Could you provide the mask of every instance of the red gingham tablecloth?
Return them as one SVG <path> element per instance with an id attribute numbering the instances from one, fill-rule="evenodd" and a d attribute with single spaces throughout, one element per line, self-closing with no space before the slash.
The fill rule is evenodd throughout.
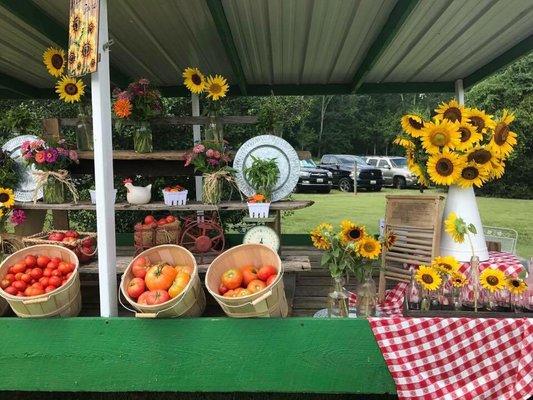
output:
<path id="1" fill-rule="evenodd" d="M 477 318 L 414 318 L 393 317 L 369 319 L 374 335 L 397 387 L 397 394 L 400 399 L 417 399 L 426 400 L 445 399 L 478 400 L 508 399 L 512 400 L 525 399 L 533 395 L 533 319 L 525 318 L 515 319 Z"/>
<path id="2" fill-rule="evenodd" d="M 493 251 L 489 253 L 489 259 L 486 261 L 480 262 L 479 269 L 480 272 L 489 267 L 496 267 L 508 275 L 516 276 L 525 268 L 514 254 L 506 252 L 499 252 Z M 463 263 L 460 268 L 460 272 L 467 274 L 469 269 L 470 265 L 469 263 Z"/>

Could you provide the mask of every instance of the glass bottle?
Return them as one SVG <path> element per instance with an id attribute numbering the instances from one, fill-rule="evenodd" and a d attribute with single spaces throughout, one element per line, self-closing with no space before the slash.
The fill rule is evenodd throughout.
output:
<path id="1" fill-rule="evenodd" d="M 420 310 L 421 300 L 420 293 L 420 289 L 417 284 L 413 273 L 411 276 L 411 280 L 409 285 L 407 295 L 408 309 L 411 310 Z"/>
<path id="2" fill-rule="evenodd" d="M 328 295 L 328 317 L 333 318 L 348 318 L 348 297 L 344 289 L 344 281 L 342 277 L 338 276 L 339 277 L 333 277 L 333 284 L 332 291 Z"/>
<path id="3" fill-rule="evenodd" d="M 357 301 L 357 317 L 364 318 L 375 316 L 377 300 L 377 294 L 376 285 L 374 280 L 372 276 L 372 270 L 364 270 L 364 278 L 362 282 L 358 284 L 356 289 Z"/>
<path id="4" fill-rule="evenodd" d="M 468 283 L 462 287 L 461 294 L 461 300 L 462 306 L 466 309 L 472 310 L 476 312 L 483 307 L 481 286 L 479 280 L 479 258 L 476 256 L 472 256 L 470 262 L 468 274 L 467 279 L 468 279 Z"/>

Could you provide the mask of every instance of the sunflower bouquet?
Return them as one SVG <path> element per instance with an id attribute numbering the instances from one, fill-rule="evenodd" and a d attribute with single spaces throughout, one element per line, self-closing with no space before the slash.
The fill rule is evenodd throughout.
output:
<path id="1" fill-rule="evenodd" d="M 517 134 L 511 131 L 510 125 L 515 119 L 514 114 L 504 109 L 499 118 L 495 119 L 480 109 L 463 107 L 454 99 L 447 103 L 443 103 L 435 110 L 436 114 L 432 120 L 427 120 L 421 113 L 410 113 L 403 116 L 401 122 L 404 132 L 396 137 L 394 143 L 405 148 L 409 170 L 418 177 L 420 184 L 428 186 L 432 183 L 445 186 L 456 185 L 465 188 L 474 186 L 480 187 L 487 182 L 501 177 L 505 170 L 505 163 L 517 143 Z"/>

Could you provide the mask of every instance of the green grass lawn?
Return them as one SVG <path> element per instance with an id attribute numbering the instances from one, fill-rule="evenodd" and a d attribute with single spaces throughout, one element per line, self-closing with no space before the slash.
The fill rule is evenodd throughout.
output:
<path id="1" fill-rule="evenodd" d="M 379 219 L 384 216 L 385 204 L 385 195 L 398 193 L 405 194 L 419 194 L 418 190 L 397 190 L 388 188 L 378 192 L 360 192 L 356 195 L 333 191 L 330 195 L 302 193 L 293 195 L 296 200 L 312 200 L 316 203 L 310 208 L 295 211 L 293 215 L 287 216 L 282 224 L 284 233 L 307 233 L 320 222 L 324 221 L 337 224 L 343 219 L 349 219 L 365 225 L 373 233 L 377 233 Z M 533 257 L 533 200 L 524 200 L 493 198 L 484 198 L 478 197 L 478 203 L 483 224 L 489 226 L 512 228 L 518 231 L 518 254 L 525 258 Z M 425 191 L 426 194 L 435 191 Z"/>

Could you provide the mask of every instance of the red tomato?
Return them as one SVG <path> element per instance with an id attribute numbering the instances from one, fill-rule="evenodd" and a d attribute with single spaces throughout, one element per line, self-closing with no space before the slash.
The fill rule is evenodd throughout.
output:
<path id="1" fill-rule="evenodd" d="M 19 262 L 15 264 L 14 265 L 12 268 L 14 274 L 20 273 L 24 273 L 27 267 L 25 263 L 23 262 Z"/>
<path id="2" fill-rule="evenodd" d="M 16 295 L 18 297 L 26 297 L 24 293 L 25 292 L 18 291 Z"/>
<path id="3" fill-rule="evenodd" d="M 162 219 L 158 220 L 157 224 L 160 226 L 165 225 L 167 224 L 167 220 L 164 218 L 160 218 Z"/>
<path id="4" fill-rule="evenodd" d="M 137 278 L 137 277 L 132 279 L 129 283 L 127 287 L 127 292 L 129 296 L 133 299 L 137 299 L 143 293 L 144 293 L 146 288 L 144 280 L 141 278 Z"/>
<path id="5" fill-rule="evenodd" d="M 65 262 L 63 262 L 59 264 L 58 270 L 64 275 L 66 275 L 71 272 L 74 271 L 74 265 L 71 263 Z"/>
<path id="6" fill-rule="evenodd" d="M 21 272 L 17 273 L 15 276 L 15 280 L 21 280 L 23 273 Z"/>
<path id="7" fill-rule="evenodd" d="M 31 287 L 36 288 L 43 290 L 44 290 L 44 286 L 39 282 L 34 282 L 36 283 L 33 283 Z"/>
<path id="8" fill-rule="evenodd" d="M 268 265 L 260 268 L 257 275 L 260 280 L 267 281 L 269 277 L 273 275 L 277 275 L 277 270 L 274 266 Z"/>
<path id="9" fill-rule="evenodd" d="M 15 275 L 11 273 L 10 273 L 6 274 L 6 275 L 4 279 L 6 279 L 10 281 L 11 282 L 13 282 L 15 279 Z"/>
<path id="10" fill-rule="evenodd" d="M 10 266 L 12 267 L 9 267 L 8 272 L 9 273 L 14 275 L 15 274 L 17 273 L 14 271 L 14 266 Z"/>
<path id="11" fill-rule="evenodd" d="M 238 269 L 234 268 L 226 271 L 224 273 L 221 278 L 221 283 L 229 289 L 235 289 L 241 286 L 241 285 L 243 281 L 243 273 Z"/>
<path id="12" fill-rule="evenodd" d="M 148 259 L 144 257 L 139 257 L 133 262 L 132 269 L 133 276 L 144 279 L 146 275 L 147 270 L 150 265 L 150 263 Z"/>
<path id="13" fill-rule="evenodd" d="M 229 290 L 222 295 L 225 297 L 235 297 L 235 295 L 236 291 L 234 290 Z"/>
<path id="14" fill-rule="evenodd" d="M 52 274 L 53 270 L 49 268 L 45 268 L 43 272 L 43 276 L 45 277 L 49 277 L 53 275 Z"/>
<path id="15" fill-rule="evenodd" d="M 73 272 L 69 272 L 66 276 L 66 280 L 70 279 L 71 275 L 72 277 Z"/>
<path id="16" fill-rule="evenodd" d="M 74 238 L 78 238 L 79 236 L 78 232 L 73 230 L 68 230 L 70 231 L 65 232 L 65 236 L 68 237 Z"/>
<path id="17" fill-rule="evenodd" d="M 19 291 L 23 291 L 25 290 L 27 286 L 26 282 L 25 282 L 21 280 L 16 280 L 18 281 L 13 282 L 12 286 Z"/>
<path id="18" fill-rule="evenodd" d="M 176 218 L 174 216 L 170 215 L 169 214 L 166 218 L 166 222 L 168 223 L 172 223 L 176 221 Z"/>
<path id="19" fill-rule="evenodd" d="M 247 287 L 247 290 L 252 293 L 256 293 L 266 288 L 266 283 L 261 280 L 257 279 L 252 281 L 251 281 Z"/>
<path id="20" fill-rule="evenodd" d="M 49 287 L 49 278 L 47 277 L 43 277 L 39 279 L 39 284 L 40 282 L 42 286 L 46 288 L 48 285 Z"/>
<path id="21" fill-rule="evenodd" d="M 31 277 L 34 279 L 40 279 L 43 275 L 43 270 L 40 268 L 33 268 L 30 273 Z"/>
<path id="22" fill-rule="evenodd" d="M 46 268 L 53 270 L 57 269 L 59 265 L 59 263 L 55 263 L 54 261 L 50 261 L 47 265 Z"/>
<path id="23" fill-rule="evenodd" d="M 276 279 L 277 277 L 277 275 L 272 275 L 267 279 L 266 284 L 267 287 L 271 285 Z"/>
<path id="24" fill-rule="evenodd" d="M 10 285 L 11 287 L 11 281 L 7 279 L 2 279 L 4 280 L 0 281 L 0 287 L 1 289 L 5 289 L 9 287 Z"/>
<path id="25" fill-rule="evenodd" d="M 229 289 L 221 283 L 219 286 L 218 291 L 220 295 L 224 295 Z"/>
<path id="26" fill-rule="evenodd" d="M 247 289 L 241 288 L 237 288 L 239 289 L 236 289 L 233 297 L 240 297 L 247 296 L 251 294 L 253 294 Z"/>
<path id="27" fill-rule="evenodd" d="M 62 281 L 61 278 L 60 278 L 56 276 L 51 276 L 49 279 L 49 285 L 53 285 L 53 286 L 57 287 L 61 286 Z"/>
<path id="28" fill-rule="evenodd" d="M 44 289 L 37 288 L 33 287 L 28 287 L 24 292 L 25 295 L 29 297 L 41 295 L 45 293 Z"/>
<path id="29" fill-rule="evenodd" d="M 257 279 L 257 271 L 255 267 L 250 265 L 251 266 L 245 266 L 241 268 L 241 269 L 243 276 L 243 286 L 248 286 L 249 283 L 254 280 Z"/>
<path id="30" fill-rule="evenodd" d="M 51 262 L 56 263 L 54 264 L 60 265 L 58 264 L 62 261 L 61 258 L 57 257 L 53 257 L 52 259 L 51 257 Z"/>
<path id="31" fill-rule="evenodd" d="M 51 274 L 52 276 L 61 277 L 63 275 L 61 271 L 58 269 L 54 269 L 56 270 L 53 270 Z"/>
<path id="32" fill-rule="evenodd" d="M 151 215 L 149 215 L 144 218 L 144 224 L 149 225 L 155 222 L 155 218 Z"/>
<path id="33" fill-rule="evenodd" d="M 172 267 L 168 265 L 157 265 L 149 268 L 145 278 L 145 282 L 147 287 L 150 291 L 161 290 L 167 291 L 171 286 L 178 272 Z"/>
<path id="34" fill-rule="evenodd" d="M 150 293 L 151 292 L 146 291 L 139 296 L 137 300 L 137 303 L 143 305 L 148 305 L 148 297 Z"/>
<path id="35" fill-rule="evenodd" d="M 5 291 L 7 293 L 14 296 L 17 295 L 18 291 L 17 289 L 12 286 L 10 286 L 6 288 Z"/>
<path id="36" fill-rule="evenodd" d="M 31 275 L 30 275 L 26 273 L 24 273 L 23 275 L 22 273 L 21 280 L 24 281 L 26 283 L 30 283 L 32 279 Z"/>
<path id="37" fill-rule="evenodd" d="M 171 299 L 170 296 L 166 290 L 153 290 L 149 292 L 147 293 L 149 293 L 147 301 L 148 301 L 148 305 L 152 305 L 161 304 L 166 302 Z"/>
<path id="38" fill-rule="evenodd" d="M 37 258 L 37 266 L 44 269 L 50 261 L 50 258 L 46 256 L 40 256 L 38 257 Z"/>
<path id="39" fill-rule="evenodd" d="M 25 257 L 24 261 L 27 267 L 31 267 L 32 269 L 37 263 L 37 259 L 35 256 L 29 255 Z"/>
<path id="40" fill-rule="evenodd" d="M 48 285 L 45 289 L 45 293 L 49 293 L 57 289 L 56 287 L 52 285 Z"/>

